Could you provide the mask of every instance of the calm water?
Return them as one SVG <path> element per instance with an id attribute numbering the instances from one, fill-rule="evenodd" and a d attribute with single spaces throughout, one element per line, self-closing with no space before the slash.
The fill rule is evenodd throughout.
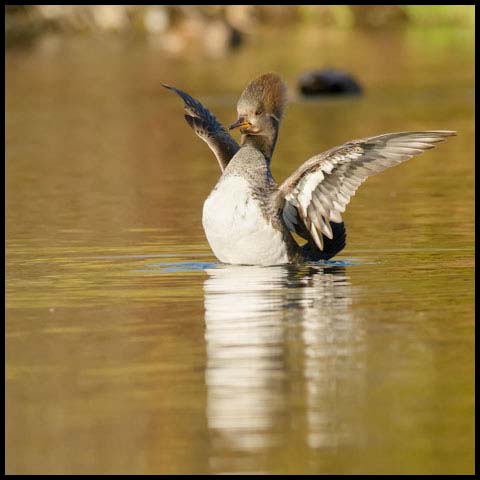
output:
<path id="1" fill-rule="evenodd" d="M 437 30 L 374 34 L 304 30 L 254 36 L 243 49 L 226 59 L 170 58 L 151 45 L 117 39 L 45 39 L 34 48 L 6 52 L 6 472 L 15 473 L 472 473 L 474 452 L 474 107 L 473 32 Z M 300 268 L 222 266 L 212 256 L 201 227 L 201 205 L 219 176 L 216 160 L 184 123 L 180 100 L 159 86 L 163 82 L 178 86 L 203 100 L 224 123 L 235 120 L 235 100 L 249 79 L 270 69 L 281 72 L 291 86 L 305 69 L 330 65 L 352 70 L 367 88 L 365 97 L 314 101 L 292 100 L 283 123 L 272 171 L 280 181 L 310 156 L 350 139 L 393 131 L 424 129 L 455 129 L 460 134 L 434 150 L 365 182 L 344 214 L 348 232 L 348 247 L 331 263 Z"/>

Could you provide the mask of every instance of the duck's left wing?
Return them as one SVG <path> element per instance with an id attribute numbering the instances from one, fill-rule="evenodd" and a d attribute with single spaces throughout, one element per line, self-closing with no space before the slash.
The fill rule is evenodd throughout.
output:
<path id="1" fill-rule="evenodd" d="M 186 93 L 174 87 L 163 84 L 164 87 L 173 91 L 179 95 L 184 101 L 185 118 L 189 125 L 200 138 L 206 142 L 215 155 L 219 164 L 221 171 L 223 172 L 231 159 L 240 148 L 236 141 L 228 134 L 212 113 L 197 100 Z"/>
<path id="2" fill-rule="evenodd" d="M 457 134 L 452 131 L 421 131 L 419 132 L 406 132 L 386 134 L 352 141 L 313 157 L 306 162 L 279 187 L 281 196 L 284 200 L 283 211 L 284 221 L 290 230 L 299 233 L 305 226 L 321 251 L 324 247 L 324 236 L 330 239 L 334 238 L 330 222 L 342 223 L 341 214 L 360 185 L 370 176 L 381 172 L 389 167 L 397 165 L 426 150 L 434 147 L 436 143 L 443 141 L 448 137 Z"/>

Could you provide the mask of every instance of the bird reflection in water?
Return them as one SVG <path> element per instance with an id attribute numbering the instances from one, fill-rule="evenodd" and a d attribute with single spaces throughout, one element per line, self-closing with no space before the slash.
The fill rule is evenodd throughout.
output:
<path id="1" fill-rule="evenodd" d="M 300 267 L 280 266 L 273 267 L 229 266 L 207 269 L 208 278 L 204 282 L 207 361 L 206 375 L 208 424 L 217 446 L 243 452 L 259 451 L 282 443 L 292 429 L 304 429 L 303 440 L 310 449 L 337 446 L 347 440 L 352 432 L 347 420 L 337 411 L 346 402 L 351 407 L 358 399 L 364 335 L 361 322 L 356 320 L 352 311 L 352 289 L 344 266 L 322 265 Z"/>

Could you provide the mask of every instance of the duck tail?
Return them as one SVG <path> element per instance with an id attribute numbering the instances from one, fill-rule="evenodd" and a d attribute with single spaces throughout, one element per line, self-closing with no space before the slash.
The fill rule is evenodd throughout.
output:
<path id="1" fill-rule="evenodd" d="M 306 244 L 301 247 L 304 257 L 310 261 L 327 260 L 333 257 L 346 247 L 346 231 L 344 222 L 339 223 L 329 222 L 332 229 L 333 236 L 332 240 L 323 235 L 323 240 L 324 246 L 323 250 L 320 250 L 311 238 Z"/>

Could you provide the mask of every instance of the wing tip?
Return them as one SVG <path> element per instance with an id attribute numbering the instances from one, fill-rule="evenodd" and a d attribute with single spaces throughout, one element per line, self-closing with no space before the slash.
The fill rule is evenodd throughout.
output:
<path id="1" fill-rule="evenodd" d="M 192 101 L 193 100 L 194 102 L 194 99 L 189 95 L 185 92 L 175 87 L 165 84 L 162 83 L 161 86 L 177 94 L 183 100 L 186 105 Z"/>
<path id="2" fill-rule="evenodd" d="M 457 136 L 458 134 L 458 132 L 453 130 L 435 130 L 431 131 L 426 131 L 423 133 L 429 133 L 436 134 L 442 137 Z"/>
<path id="3" fill-rule="evenodd" d="M 423 132 L 425 136 L 426 135 L 432 135 L 433 138 L 429 139 L 427 137 L 426 141 L 430 140 L 431 144 L 431 148 L 435 147 L 436 145 L 435 144 L 445 141 L 450 137 L 453 137 L 458 135 L 457 131 L 449 130 L 437 130 L 433 131 L 427 131 Z"/>
<path id="4" fill-rule="evenodd" d="M 420 148 L 423 150 L 434 148 L 437 144 L 446 140 L 450 137 L 458 135 L 458 132 L 453 130 L 424 130 L 422 131 L 409 131 L 390 134 L 385 134 L 387 145 L 399 147 L 406 146 L 412 142 L 418 142 L 424 144 Z M 419 151 L 415 154 L 421 153 Z M 383 137 L 382 134 L 379 138 Z M 376 140 L 376 137 L 372 138 Z"/>

